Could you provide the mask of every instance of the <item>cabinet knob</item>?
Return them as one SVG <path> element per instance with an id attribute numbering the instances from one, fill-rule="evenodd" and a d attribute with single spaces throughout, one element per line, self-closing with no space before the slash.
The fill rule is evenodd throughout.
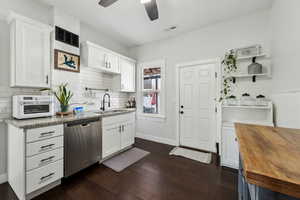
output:
<path id="1" fill-rule="evenodd" d="M 180 114 L 184 114 L 184 111 L 180 111 Z"/>

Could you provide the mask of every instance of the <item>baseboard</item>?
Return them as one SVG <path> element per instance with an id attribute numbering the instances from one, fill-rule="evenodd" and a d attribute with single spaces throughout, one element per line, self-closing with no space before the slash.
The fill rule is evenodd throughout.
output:
<path id="1" fill-rule="evenodd" d="M 7 182 L 8 180 L 7 174 L 0 174 L 0 184 Z"/>
<path id="2" fill-rule="evenodd" d="M 164 138 L 148 135 L 140 133 L 136 133 L 136 137 L 139 138 L 155 142 L 160 143 L 166 144 L 174 146 L 177 146 L 177 144 L 176 140 L 175 140 Z"/>

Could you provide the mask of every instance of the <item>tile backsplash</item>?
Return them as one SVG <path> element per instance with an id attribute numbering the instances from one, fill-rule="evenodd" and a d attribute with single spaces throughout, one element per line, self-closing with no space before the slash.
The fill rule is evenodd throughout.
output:
<path id="1" fill-rule="evenodd" d="M 102 97 L 105 91 L 86 91 L 85 89 L 86 87 L 93 88 L 106 88 L 111 89 L 113 85 L 113 75 L 103 73 L 99 71 L 93 69 L 87 68 L 82 67 L 81 72 L 79 73 L 75 73 L 57 70 L 53 70 L 52 77 L 52 84 L 53 88 L 55 88 L 62 83 L 68 83 L 68 87 L 74 94 L 71 102 L 73 106 L 78 105 L 83 105 L 86 110 L 96 110 L 100 109 L 101 105 Z M 20 94 L 27 94 L 38 95 L 42 93 L 38 89 L 18 88 L 11 88 L 7 86 L 0 86 L 0 119 L 8 118 L 11 117 L 12 109 L 12 96 Z M 117 108 L 124 107 L 129 98 L 129 94 L 117 92 L 110 90 L 109 93 L 111 97 L 111 104 L 112 108 Z M 58 104 L 55 106 L 57 111 L 60 109 Z"/>
<path id="2" fill-rule="evenodd" d="M 83 105 L 86 110 L 95 110 L 100 109 L 101 105 L 102 97 L 105 92 L 103 91 L 86 91 L 85 89 L 86 87 L 91 88 L 106 89 L 110 89 L 109 93 L 111 97 L 111 104 L 112 108 L 116 108 L 125 107 L 125 104 L 128 100 L 130 94 L 122 93 L 111 90 L 113 86 L 113 77 L 114 75 L 103 73 L 97 70 L 90 68 L 82 67 L 80 73 L 73 73 L 62 71 L 54 70 L 53 72 L 54 76 L 53 85 L 54 88 L 62 83 L 69 82 L 68 88 L 74 93 L 73 99 L 72 97 L 71 103 L 77 105 Z M 67 81 L 62 77 L 68 77 Z"/>

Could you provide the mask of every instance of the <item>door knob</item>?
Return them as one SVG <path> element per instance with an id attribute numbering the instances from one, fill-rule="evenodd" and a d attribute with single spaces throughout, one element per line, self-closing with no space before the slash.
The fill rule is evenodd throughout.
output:
<path id="1" fill-rule="evenodd" d="M 180 111 L 180 114 L 184 114 L 184 111 Z"/>

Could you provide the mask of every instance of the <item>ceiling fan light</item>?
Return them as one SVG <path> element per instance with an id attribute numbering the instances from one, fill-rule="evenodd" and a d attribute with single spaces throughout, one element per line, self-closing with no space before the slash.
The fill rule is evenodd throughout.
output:
<path id="1" fill-rule="evenodd" d="M 141 0 L 141 4 L 146 4 L 151 2 L 151 0 Z"/>

